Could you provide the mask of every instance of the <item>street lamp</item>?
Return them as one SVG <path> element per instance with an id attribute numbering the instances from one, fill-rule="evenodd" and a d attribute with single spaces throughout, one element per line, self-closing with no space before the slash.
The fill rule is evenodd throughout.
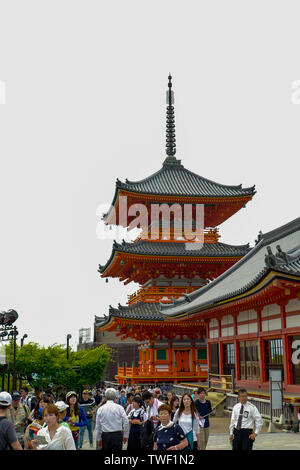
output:
<path id="1" fill-rule="evenodd" d="M 22 347 L 25 339 L 26 338 L 29 336 L 26 334 L 25 333 L 21 339 L 21 347 Z"/>
<path id="2" fill-rule="evenodd" d="M 67 336 L 67 361 L 69 358 L 69 341 L 72 337 L 71 333 L 70 335 L 69 333 Z"/>
<path id="3" fill-rule="evenodd" d="M 13 390 L 17 389 L 16 388 L 16 339 L 18 332 L 16 326 L 11 325 L 18 319 L 18 313 L 14 309 L 10 309 L 7 311 L 0 312 L 0 337 L 2 341 L 13 340 L 13 358 L 14 356 L 13 363 Z"/>

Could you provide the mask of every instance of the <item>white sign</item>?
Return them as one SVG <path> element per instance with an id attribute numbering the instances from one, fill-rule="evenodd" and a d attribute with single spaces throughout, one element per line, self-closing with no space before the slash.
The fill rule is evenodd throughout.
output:
<path id="1" fill-rule="evenodd" d="M 1 341 L 0 343 L 0 364 L 4 364 L 6 363 L 6 359 L 5 344 L 4 345 Z"/>

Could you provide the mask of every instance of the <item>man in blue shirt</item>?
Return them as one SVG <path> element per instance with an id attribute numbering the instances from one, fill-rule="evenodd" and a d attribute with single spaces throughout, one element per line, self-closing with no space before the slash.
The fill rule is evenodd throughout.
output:
<path id="1" fill-rule="evenodd" d="M 205 450 L 206 448 L 209 436 L 209 419 L 208 415 L 212 412 L 211 402 L 208 400 L 206 400 L 206 393 L 204 388 L 200 387 L 197 392 L 199 398 L 195 401 L 195 405 L 200 415 L 200 442 L 201 450 Z"/>

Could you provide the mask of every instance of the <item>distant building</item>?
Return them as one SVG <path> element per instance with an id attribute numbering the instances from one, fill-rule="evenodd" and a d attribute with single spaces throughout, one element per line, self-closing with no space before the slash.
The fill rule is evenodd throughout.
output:
<path id="1" fill-rule="evenodd" d="M 139 343 L 133 339 L 129 338 L 125 340 L 121 340 L 120 336 L 118 336 L 118 332 L 98 331 L 98 327 L 106 318 L 95 316 L 93 341 L 91 341 L 91 328 L 83 328 L 79 330 L 79 343 L 76 350 L 86 350 L 95 348 L 105 344 L 112 349 L 112 356 L 104 375 L 103 380 L 111 381 L 115 381 L 115 377 L 118 372 L 118 364 L 121 364 L 125 367 L 130 367 L 138 362 L 139 355 L 138 350 Z"/>

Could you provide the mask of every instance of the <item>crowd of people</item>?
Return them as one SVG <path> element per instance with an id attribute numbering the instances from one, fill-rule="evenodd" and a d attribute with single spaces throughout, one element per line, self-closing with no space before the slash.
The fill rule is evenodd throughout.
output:
<path id="1" fill-rule="evenodd" d="M 209 418 L 215 411 L 207 398 L 205 389 L 200 387 L 191 394 L 185 393 L 179 399 L 171 388 L 165 387 L 158 388 L 153 386 L 141 387 L 129 384 L 113 388 L 87 389 L 82 392 L 80 397 L 75 391 L 70 391 L 57 399 L 49 393 L 41 392 L 38 396 L 29 394 L 28 388 L 24 387 L 11 395 L 7 392 L 0 392 L 0 450 L 12 449 L 17 450 L 82 450 L 85 432 L 87 432 L 90 447 L 109 452 L 120 451 L 126 447 L 128 452 L 160 450 L 164 451 L 179 450 L 186 451 L 205 450 L 208 442 L 210 425 Z M 230 428 L 230 439 L 233 443 L 233 448 L 242 448 L 247 444 L 251 448 L 256 435 L 249 426 L 255 422 L 257 434 L 262 426 L 262 420 L 256 408 L 248 402 L 246 390 L 239 390 L 240 402 L 233 410 Z M 242 419 L 250 421 L 247 429 L 241 427 Z M 94 429 L 96 433 L 96 444 L 93 440 Z"/>

